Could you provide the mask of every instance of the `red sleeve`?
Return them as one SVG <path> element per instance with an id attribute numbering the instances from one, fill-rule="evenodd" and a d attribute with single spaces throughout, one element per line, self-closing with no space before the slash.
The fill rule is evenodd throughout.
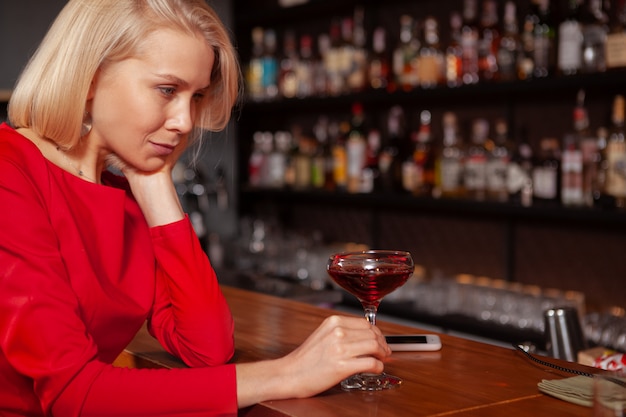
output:
<path id="1" fill-rule="evenodd" d="M 200 354 L 221 365 L 191 369 L 120 369 L 98 359 L 98 348 L 83 322 L 77 297 L 59 252 L 59 235 L 50 221 L 50 208 L 56 196 L 52 193 L 45 163 L 32 145 L 25 152 L 26 158 L 14 151 L 18 145 L 3 139 L 0 128 L 0 415 L 51 415 L 72 417 L 79 416 L 202 416 L 237 415 L 235 365 L 223 363 L 232 353 L 232 323 L 230 314 L 212 318 L 215 322 L 225 320 L 226 326 L 211 324 L 215 339 L 208 331 L 204 337 L 220 345 L 218 349 L 197 343 L 198 336 L 192 337 L 197 328 L 183 326 L 179 339 L 192 340 L 188 345 L 169 336 L 169 344 L 189 359 L 193 346 L 200 346 Z M 157 236 L 155 243 L 159 257 L 159 265 L 173 264 L 161 253 L 167 249 Z M 173 269 L 169 266 L 159 272 L 160 289 L 159 304 L 164 303 L 165 271 Z M 214 294 L 220 315 L 228 311 L 220 294 Z M 184 299 L 172 297 L 172 306 L 178 306 Z M 176 238 L 172 244 L 182 246 L 183 239 Z M 177 291 L 171 283 L 166 286 L 173 294 Z M 164 328 L 172 329 L 168 320 L 154 320 L 168 324 Z M 174 225 L 171 231 L 175 236 L 180 226 Z M 173 314 L 172 323 L 179 323 L 177 314 Z M 159 308 L 165 318 L 167 308 Z M 212 285 L 201 290 L 216 290 Z M 166 226 L 162 233 L 169 234 Z"/>
<path id="2" fill-rule="evenodd" d="M 232 357 L 234 350 L 233 332 L 234 328 L 231 312 L 221 291 L 214 271 L 210 264 L 207 256 L 203 250 L 189 220 L 185 218 L 179 222 L 151 229 L 157 263 L 157 285 L 154 310 L 148 327 L 150 331 L 170 353 L 181 358 L 189 366 L 208 366 L 222 364 Z"/>

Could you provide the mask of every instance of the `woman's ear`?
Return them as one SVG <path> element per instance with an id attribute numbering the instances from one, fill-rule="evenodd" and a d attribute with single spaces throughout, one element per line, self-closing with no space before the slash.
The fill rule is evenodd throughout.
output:
<path id="1" fill-rule="evenodd" d="M 99 69 L 95 72 L 94 76 L 91 81 L 88 92 L 87 97 L 87 101 L 88 101 L 92 100 L 95 93 L 95 87 L 98 81 L 99 76 L 101 70 Z"/>

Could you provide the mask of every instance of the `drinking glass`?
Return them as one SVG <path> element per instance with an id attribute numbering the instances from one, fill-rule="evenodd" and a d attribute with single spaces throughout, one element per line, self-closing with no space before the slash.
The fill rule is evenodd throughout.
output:
<path id="1" fill-rule="evenodd" d="M 594 392 L 593 411 L 593 417 L 626 417 L 626 369 L 594 375 L 594 384 L 593 388 Z"/>
<path id="2" fill-rule="evenodd" d="M 357 252 L 345 252 L 331 255 L 327 263 L 327 272 L 336 283 L 359 300 L 363 307 L 367 319 L 372 325 L 376 325 L 376 316 L 378 307 L 383 297 L 404 284 L 414 272 L 414 263 L 410 253 L 405 251 L 383 250 L 368 250 Z M 362 373 L 349 377 L 341 383 L 342 388 L 347 391 L 356 390 L 374 391 L 396 387 L 403 381 L 399 378 L 385 373 L 379 374 Z"/>

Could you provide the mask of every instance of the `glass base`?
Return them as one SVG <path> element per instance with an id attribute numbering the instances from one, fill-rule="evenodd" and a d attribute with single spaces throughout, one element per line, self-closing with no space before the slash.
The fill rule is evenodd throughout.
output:
<path id="1" fill-rule="evenodd" d="M 379 374 L 370 374 L 365 373 L 354 375 L 342 381 L 341 384 L 342 389 L 346 391 L 378 391 L 398 387 L 403 381 L 399 378 L 385 373 Z"/>

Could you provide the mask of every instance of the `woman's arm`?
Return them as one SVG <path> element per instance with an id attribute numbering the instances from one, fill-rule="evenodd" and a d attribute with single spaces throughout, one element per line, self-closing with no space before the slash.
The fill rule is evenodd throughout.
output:
<path id="1" fill-rule="evenodd" d="M 276 360 L 236 365 L 237 379 L 237 398 L 239 407 L 243 408 L 262 401 L 310 397 L 330 388 L 354 373 L 367 372 L 379 373 L 383 371 L 383 360 L 392 353 L 380 330 L 362 318 L 342 316 L 330 316 L 295 350 L 286 356 Z"/>

